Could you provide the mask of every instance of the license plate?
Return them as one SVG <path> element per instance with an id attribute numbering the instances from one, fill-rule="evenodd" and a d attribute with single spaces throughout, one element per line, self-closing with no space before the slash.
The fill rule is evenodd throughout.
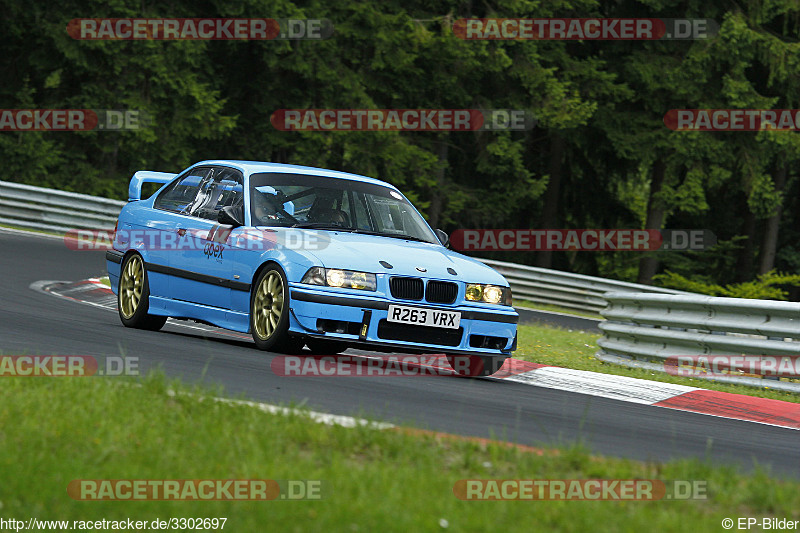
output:
<path id="1" fill-rule="evenodd" d="M 392 322 L 410 324 L 433 327 L 456 329 L 460 327 L 460 312 L 436 310 L 394 305 L 389 305 L 387 321 Z"/>

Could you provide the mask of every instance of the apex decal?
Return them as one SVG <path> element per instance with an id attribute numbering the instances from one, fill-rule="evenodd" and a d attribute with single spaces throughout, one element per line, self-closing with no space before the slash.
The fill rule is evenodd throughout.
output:
<path id="1" fill-rule="evenodd" d="M 223 255 L 224 247 L 222 244 L 218 244 L 208 243 L 204 249 L 204 253 L 209 260 L 212 256 L 213 257 L 219 260 L 223 260 Z"/>

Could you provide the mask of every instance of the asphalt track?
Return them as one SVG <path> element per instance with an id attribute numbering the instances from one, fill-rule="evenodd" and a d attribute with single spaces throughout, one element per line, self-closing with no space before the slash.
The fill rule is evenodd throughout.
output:
<path id="1" fill-rule="evenodd" d="M 303 404 L 317 411 L 343 415 L 362 416 L 449 433 L 506 440 L 533 446 L 581 442 L 593 452 L 642 460 L 662 461 L 682 457 L 698 457 L 751 469 L 755 461 L 771 468 L 774 476 L 800 478 L 800 434 L 795 430 L 668 409 L 491 379 L 472 379 L 443 376 L 409 377 L 278 377 L 269 369 L 274 354 L 260 352 L 249 342 L 171 325 L 156 333 L 124 328 L 115 313 L 33 291 L 28 286 L 39 280 L 75 281 L 105 274 L 104 252 L 70 251 L 61 240 L 6 232 L 0 229 L 0 354 L 85 355 L 101 357 L 124 354 L 138 357 L 142 371 L 159 365 L 170 376 L 225 386 L 226 395 L 241 395 L 258 402 Z"/>

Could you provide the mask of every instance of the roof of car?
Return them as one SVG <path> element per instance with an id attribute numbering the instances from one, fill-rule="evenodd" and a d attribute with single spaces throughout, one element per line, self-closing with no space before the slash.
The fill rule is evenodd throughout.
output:
<path id="1" fill-rule="evenodd" d="M 305 174 L 335 178 L 345 179 L 376 184 L 390 187 L 396 189 L 392 184 L 370 177 L 350 173 L 312 167 L 296 165 L 253 161 L 231 160 L 207 160 L 200 162 L 192 166 L 205 165 L 224 165 L 235 166 L 241 170 L 246 174 L 251 174 L 265 172 L 271 172 Z"/>

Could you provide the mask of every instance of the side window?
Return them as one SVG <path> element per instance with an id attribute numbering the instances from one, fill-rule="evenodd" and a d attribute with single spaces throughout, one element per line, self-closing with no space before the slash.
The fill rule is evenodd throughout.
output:
<path id="1" fill-rule="evenodd" d="M 207 168 L 197 168 L 191 170 L 175 180 L 159 195 L 154 204 L 155 209 L 161 209 L 185 214 L 189 212 L 199 192 L 201 183 L 206 179 L 211 169 Z"/>
<path id="2" fill-rule="evenodd" d="M 227 206 L 238 206 L 243 204 L 243 180 L 240 171 L 225 167 L 214 167 L 201 183 L 199 192 L 190 209 L 189 215 L 216 221 L 220 210 Z"/>

